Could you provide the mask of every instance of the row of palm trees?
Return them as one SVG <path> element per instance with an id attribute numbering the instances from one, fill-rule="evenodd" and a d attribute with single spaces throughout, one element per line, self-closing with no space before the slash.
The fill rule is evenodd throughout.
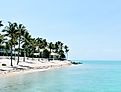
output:
<path id="1" fill-rule="evenodd" d="M 11 66 L 13 66 L 12 62 L 13 58 L 13 54 L 14 56 L 16 51 L 18 56 L 17 63 L 18 66 L 19 62 L 19 57 L 22 56 L 24 57 L 23 60 L 24 61 L 25 61 L 25 57 L 30 57 L 32 58 L 36 57 L 40 58 L 52 58 L 52 55 L 50 54 L 55 53 L 56 55 L 56 57 L 54 58 L 62 60 L 66 58 L 68 58 L 68 50 L 69 52 L 68 46 L 63 44 L 61 41 L 57 41 L 56 43 L 51 42 L 47 42 L 46 39 L 40 38 L 41 37 L 35 38 L 33 38 L 30 34 L 26 28 L 23 24 L 17 24 L 15 21 L 14 23 L 8 22 L 8 25 L 4 27 L 4 29 L 2 31 L 3 34 L 0 34 L 0 47 L 3 51 L 4 49 L 4 54 L 6 55 L 10 55 L 11 57 Z M 2 21 L 0 21 L 0 27 L 3 26 Z M 35 55 L 36 53 L 36 56 Z"/>

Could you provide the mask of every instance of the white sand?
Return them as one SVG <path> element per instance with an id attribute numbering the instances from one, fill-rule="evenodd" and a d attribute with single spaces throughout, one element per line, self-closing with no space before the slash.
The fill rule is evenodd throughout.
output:
<path id="1" fill-rule="evenodd" d="M 16 65 L 17 61 L 18 60 L 13 60 L 13 67 L 10 66 L 10 64 L 11 60 L 9 59 L 0 59 L 0 76 L 9 76 L 13 75 L 11 76 L 18 74 L 22 74 L 35 72 L 40 71 L 46 71 L 52 69 L 58 68 L 71 65 L 72 64 L 68 61 L 67 60 L 63 61 L 55 60 L 51 61 L 43 60 L 40 61 L 36 60 L 26 60 L 26 62 L 20 61 L 19 65 Z M 6 64 L 6 66 L 2 66 L 2 64 Z"/>

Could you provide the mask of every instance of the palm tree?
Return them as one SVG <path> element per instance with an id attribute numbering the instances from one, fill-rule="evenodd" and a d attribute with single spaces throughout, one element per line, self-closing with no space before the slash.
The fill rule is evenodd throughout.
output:
<path id="1" fill-rule="evenodd" d="M 0 21 L 0 27 L 3 26 L 2 21 Z"/>
<path id="2" fill-rule="evenodd" d="M 36 41 L 38 48 L 39 58 L 42 57 L 43 44 L 42 43 L 43 41 L 41 40 L 43 39 L 38 37 L 36 40 Z M 39 59 L 38 60 L 39 62 Z"/>
<path id="3" fill-rule="evenodd" d="M 10 46 L 9 42 L 10 44 L 9 40 L 8 42 L 5 42 L 5 52 L 7 56 L 9 56 Z"/>
<path id="4" fill-rule="evenodd" d="M 43 39 L 38 37 L 36 40 L 37 44 L 37 46 L 39 47 L 38 50 L 39 54 L 40 52 L 40 56 L 38 57 L 44 58 L 44 54 L 46 53 L 47 54 L 46 51 L 47 53 L 47 49 L 46 46 L 47 48 L 47 43 L 46 39 Z M 39 59 L 38 58 L 38 60 L 39 60 Z M 46 55 L 46 56 L 47 56 L 47 55 Z"/>
<path id="5" fill-rule="evenodd" d="M 44 52 L 47 52 L 47 50 L 45 50 L 48 45 L 47 41 L 45 40 L 47 39 L 43 39 L 41 45 L 42 43 L 42 48 L 41 46 L 42 52 L 42 56 L 44 59 Z"/>
<path id="6" fill-rule="evenodd" d="M 17 32 L 16 27 L 16 23 L 14 23 L 8 22 L 9 25 L 5 27 L 5 28 L 1 31 L 6 33 L 5 34 L 4 36 L 6 36 L 10 38 L 9 43 L 11 47 L 11 66 L 13 66 L 12 61 L 13 56 L 12 58 L 13 55 L 13 46 L 15 46 L 17 40 L 16 37 L 17 39 L 16 34 Z"/>
<path id="7" fill-rule="evenodd" d="M 54 45 L 51 41 L 48 46 L 49 50 L 50 48 L 50 54 L 54 48 Z"/>
<path id="8" fill-rule="evenodd" d="M 35 50 L 37 45 L 36 40 L 35 38 L 31 38 L 30 41 L 30 46 L 29 47 L 30 51 L 30 55 L 32 58 L 33 60 Z"/>
<path id="9" fill-rule="evenodd" d="M 57 41 L 55 44 L 56 53 L 57 53 L 61 50 L 63 49 L 63 43 L 61 41 Z"/>
<path id="10" fill-rule="evenodd" d="M 2 45 L 3 37 L 4 36 L 0 34 L 0 47 Z M 0 27 L 3 26 L 2 21 L 0 21 Z"/>
<path id="11" fill-rule="evenodd" d="M 46 46 L 47 48 L 47 43 L 46 39 L 43 39 L 42 42 L 44 50 L 45 48 Z"/>
<path id="12" fill-rule="evenodd" d="M 63 50 L 59 50 L 58 55 L 59 53 L 60 58 L 59 56 L 59 59 L 62 60 L 65 58 L 64 51 Z"/>
<path id="13" fill-rule="evenodd" d="M 55 53 L 58 53 L 59 49 L 59 46 L 57 41 L 55 44 Z"/>
<path id="14" fill-rule="evenodd" d="M 64 49 L 63 48 L 63 43 L 61 41 L 60 46 L 60 50 Z"/>
<path id="15" fill-rule="evenodd" d="M 4 36 L 0 34 L 0 49 L 1 50 L 3 50 L 3 44 L 2 46 L 3 42 Z M 1 51 L 0 51 L 0 52 L 2 55 L 3 53 L 2 54 Z"/>
<path id="16" fill-rule="evenodd" d="M 28 53 L 29 50 L 30 52 L 31 43 L 31 39 L 32 39 L 30 34 L 26 31 L 25 30 L 24 36 L 22 41 L 23 45 L 22 47 L 24 48 L 24 56 L 23 60 L 25 63 L 25 59 L 26 55 L 29 56 Z M 30 54 L 30 53 L 29 52 L 29 54 Z"/>
<path id="17" fill-rule="evenodd" d="M 68 52 L 69 50 L 67 45 L 63 46 L 65 45 L 60 41 L 59 41 L 55 43 L 56 53 L 58 53 L 60 57 L 60 59 L 66 58 L 65 57 L 63 48 L 64 50 L 65 48 L 65 51 L 67 55 L 67 60 L 68 58 Z"/>
<path id="18" fill-rule="evenodd" d="M 0 46 L 2 44 L 4 37 L 1 33 L 0 36 Z"/>
<path id="19" fill-rule="evenodd" d="M 63 43 L 60 41 L 59 41 L 55 43 L 55 46 L 57 50 L 58 51 L 63 49 Z"/>
<path id="20" fill-rule="evenodd" d="M 26 30 L 26 29 L 24 25 L 23 24 L 19 24 L 18 26 L 17 24 L 17 29 L 18 33 L 17 31 L 18 39 L 18 57 L 17 66 L 19 62 L 20 47 L 21 41 L 23 39 L 21 39 L 23 35 L 23 38 Z"/>
<path id="21" fill-rule="evenodd" d="M 65 45 L 64 48 L 67 55 L 67 61 L 68 59 L 68 54 L 69 50 L 67 45 Z"/>
<path id="22" fill-rule="evenodd" d="M 2 53 L 6 54 L 8 53 L 4 53 L 7 51 L 6 47 L 6 42 L 7 44 L 6 40 L 8 40 L 3 36 L 5 35 L 0 34 L 0 49 L 4 52 Z M 4 44 L 5 42 L 5 45 L 2 44 Z"/>

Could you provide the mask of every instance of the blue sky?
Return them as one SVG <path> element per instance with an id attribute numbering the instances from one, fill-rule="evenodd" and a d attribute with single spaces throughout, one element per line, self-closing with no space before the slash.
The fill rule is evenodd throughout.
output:
<path id="1" fill-rule="evenodd" d="M 0 19 L 4 21 L 2 22 L 7 25 L 7 21 L 22 23 L 25 25 L 33 37 L 41 37 L 45 38 L 49 41 L 54 41 L 54 42 L 59 40 L 63 42 L 69 46 L 70 47 L 69 58 L 72 59 L 97 59 L 101 60 L 103 59 L 116 60 L 120 60 L 121 58 L 121 4 L 120 6 L 121 2 L 120 0 L 0 0 Z"/>

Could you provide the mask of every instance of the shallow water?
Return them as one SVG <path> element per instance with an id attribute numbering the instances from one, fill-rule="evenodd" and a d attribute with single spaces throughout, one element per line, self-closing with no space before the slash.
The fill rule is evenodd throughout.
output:
<path id="1" fill-rule="evenodd" d="M 0 92 L 121 92 L 121 61 L 83 61 L 83 63 L 82 65 L 72 66 L 67 67 L 54 70 L 50 70 L 45 72 L 37 72 L 26 74 L 13 76 L 9 77 L 1 78 L 0 81 Z"/>

